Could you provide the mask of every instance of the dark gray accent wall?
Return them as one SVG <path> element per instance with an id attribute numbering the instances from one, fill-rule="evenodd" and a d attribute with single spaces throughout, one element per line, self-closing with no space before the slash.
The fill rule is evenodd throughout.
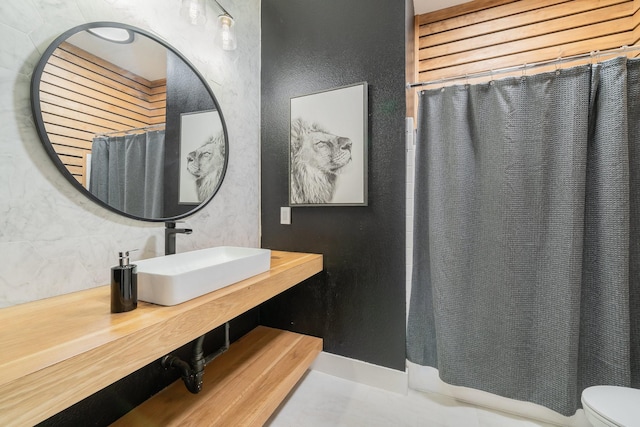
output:
<path id="1" fill-rule="evenodd" d="M 400 370 L 405 368 L 405 250 L 405 110 L 405 42 L 407 34 L 406 2 L 395 0 L 262 0 L 262 105 L 261 110 L 262 247 L 274 249 L 320 253 L 324 255 L 325 271 L 262 305 L 260 315 L 263 324 L 322 337 L 325 351 Z M 280 206 L 288 206 L 289 106 L 290 98 L 363 81 L 369 84 L 368 119 L 369 207 L 292 207 L 292 225 L 280 225 Z"/>
<path id="2" fill-rule="evenodd" d="M 211 97 L 205 85 L 193 71 L 190 66 L 172 52 L 167 49 L 167 74 L 165 155 L 164 212 L 163 217 L 170 217 L 182 215 L 194 209 L 194 205 L 179 205 L 179 194 L 180 156 L 185 156 L 189 153 L 180 153 L 181 114 L 190 113 L 218 109 Z"/>

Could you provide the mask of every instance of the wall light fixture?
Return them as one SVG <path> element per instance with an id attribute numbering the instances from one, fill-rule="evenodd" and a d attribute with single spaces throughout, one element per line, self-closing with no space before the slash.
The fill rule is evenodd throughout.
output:
<path id="1" fill-rule="evenodd" d="M 213 0 L 215 4 L 220 11 L 218 18 L 218 30 L 220 34 L 222 48 L 228 51 L 236 49 L 237 43 L 234 26 L 236 21 L 217 0 Z M 193 25 L 202 25 L 206 23 L 206 0 L 181 0 L 180 15 Z"/>
<path id="2" fill-rule="evenodd" d="M 235 50 L 237 46 L 237 42 L 234 28 L 235 22 L 234 18 L 223 8 L 217 0 L 214 0 L 217 5 L 221 11 L 221 13 L 218 17 L 219 30 L 221 35 L 222 48 L 228 51 Z"/>
<path id="3" fill-rule="evenodd" d="M 201 25 L 205 24 L 206 20 L 206 15 L 205 0 L 181 0 L 180 16 L 187 20 L 190 24 L 195 25 Z"/>

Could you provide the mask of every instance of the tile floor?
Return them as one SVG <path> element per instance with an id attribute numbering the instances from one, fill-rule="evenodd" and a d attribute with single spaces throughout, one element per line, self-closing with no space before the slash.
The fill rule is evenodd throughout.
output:
<path id="1" fill-rule="evenodd" d="M 444 395 L 423 393 L 410 390 L 407 396 L 353 382 L 312 370 L 310 370 L 266 425 L 268 427 L 404 427 L 553 427 L 552 425 L 508 415 L 461 403 Z"/>

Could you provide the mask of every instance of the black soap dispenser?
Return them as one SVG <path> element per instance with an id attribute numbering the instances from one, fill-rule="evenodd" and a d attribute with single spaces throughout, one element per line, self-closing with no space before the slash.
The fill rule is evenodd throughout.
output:
<path id="1" fill-rule="evenodd" d="M 119 252 L 119 265 L 111 268 L 111 313 L 117 313 L 131 311 L 137 307 L 137 278 L 136 265 L 129 263 L 129 251 Z"/>

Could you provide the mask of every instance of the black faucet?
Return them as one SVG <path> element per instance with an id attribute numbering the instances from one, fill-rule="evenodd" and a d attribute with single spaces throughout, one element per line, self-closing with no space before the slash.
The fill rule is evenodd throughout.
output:
<path id="1" fill-rule="evenodd" d="M 176 222 L 172 221 L 168 222 L 165 222 L 165 255 L 176 254 L 176 234 L 180 233 L 183 234 L 192 234 L 192 229 L 184 228 L 176 228 Z"/>

